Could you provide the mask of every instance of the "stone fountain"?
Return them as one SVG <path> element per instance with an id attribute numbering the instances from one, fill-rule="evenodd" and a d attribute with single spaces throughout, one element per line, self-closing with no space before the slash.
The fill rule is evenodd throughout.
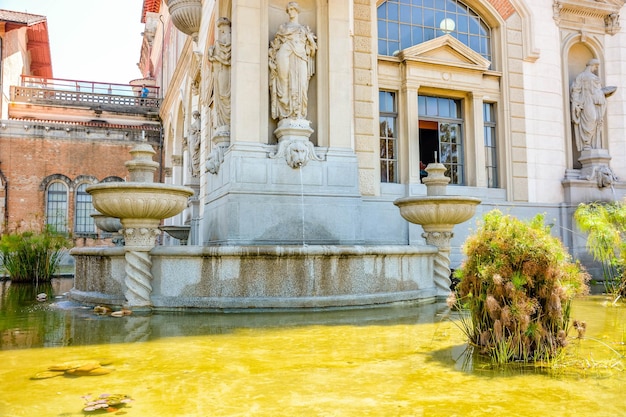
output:
<path id="1" fill-rule="evenodd" d="M 474 215 L 477 205 L 481 202 L 479 198 L 447 195 L 446 189 L 450 179 L 444 175 L 446 168 L 442 163 L 430 163 L 426 169 L 428 176 L 422 179 L 427 189 L 427 196 L 414 196 L 397 199 L 394 204 L 399 207 L 402 217 L 412 223 L 421 225 L 424 230 L 423 236 L 427 244 L 436 246 L 439 250 L 435 258 L 434 273 L 434 279 L 437 297 L 443 298 L 448 296 L 450 292 L 450 242 L 453 236 L 453 227 L 470 219 Z"/>
<path id="2" fill-rule="evenodd" d="M 152 275 L 152 262 L 150 252 L 156 244 L 156 238 L 161 232 L 159 228 L 162 219 L 171 217 L 183 211 L 194 192 L 190 187 L 168 185 L 153 182 L 154 173 L 160 164 L 152 160 L 155 152 L 149 144 L 139 144 L 130 151 L 132 159 L 125 164 L 129 172 L 130 182 L 114 182 L 91 185 L 86 190 L 92 197 L 93 205 L 102 215 L 119 219 L 122 227 L 121 232 L 124 238 L 125 278 L 125 307 L 135 309 L 151 309 Z"/>
<path id="3" fill-rule="evenodd" d="M 156 245 L 156 236 L 163 231 L 168 233 L 180 230 L 160 226 L 161 220 L 180 213 L 187 205 L 194 191 L 189 187 L 167 185 L 151 182 L 159 164 L 151 160 L 155 150 L 144 144 L 132 150 L 133 159 L 127 162 L 131 182 L 97 184 L 86 188 L 93 198 L 94 207 L 103 215 L 119 219 L 125 247 L 76 247 L 70 252 L 76 261 L 76 271 L 70 299 L 92 305 L 122 306 L 135 310 L 165 311 L 169 310 L 230 311 L 357 308 L 402 303 L 432 302 L 450 293 L 450 242 L 454 225 L 466 221 L 473 215 L 478 199 L 445 195 L 448 178 L 443 175 L 445 168 L 442 164 L 430 164 L 427 168 L 428 176 L 424 179 L 427 189 L 427 196 L 403 198 L 395 201 L 403 218 L 423 226 L 427 245 L 348 245 L 318 244 L 282 245 L 277 242 L 255 245 Z"/>

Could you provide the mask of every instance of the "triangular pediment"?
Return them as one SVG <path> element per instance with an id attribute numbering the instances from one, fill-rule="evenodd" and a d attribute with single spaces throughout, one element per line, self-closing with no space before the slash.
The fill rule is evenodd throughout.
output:
<path id="1" fill-rule="evenodd" d="M 484 71 L 490 67 L 490 62 L 481 55 L 470 48 L 449 34 L 447 34 L 422 43 L 415 45 L 401 51 L 397 56 L 402 60 L 416 61 L 474 69 Z"/>

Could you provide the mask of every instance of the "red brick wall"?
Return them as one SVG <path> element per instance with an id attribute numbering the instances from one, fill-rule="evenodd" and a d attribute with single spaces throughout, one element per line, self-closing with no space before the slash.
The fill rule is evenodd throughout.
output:
<path id="1" fill-rule="evenodd" d="M 68 177 L 70 181 L 75 181 L 78 176 L 93 176 L 99 181 L 111 176 L 128 177 L 128 172 L 124 164 L 131 158 L 129 151 L 136 143 L 131 141 L 93 140 L 72 140 L 52 138 L 8 138 L 4 135 L 0 140 L 0 169 L 6 178 L 8 185 L 7 223 L 2 232 L 11 232 L 16 230 L 37 229 L 43 227 L 45 214 L 45 190 L 42 186 L 42 181 L 50 175 L 59 174 Z M 73 213 L 75 184 L 70 184 L 68 199 L 68 226 L 72 232 L 74 218 Z"/>
<path id="2" fill-rule="evenodd" d="M 515 11 L 513 6 L 509 0 L 488 0 L 490 4 L 494 7 L 503 18 L 506 21 Z"/>

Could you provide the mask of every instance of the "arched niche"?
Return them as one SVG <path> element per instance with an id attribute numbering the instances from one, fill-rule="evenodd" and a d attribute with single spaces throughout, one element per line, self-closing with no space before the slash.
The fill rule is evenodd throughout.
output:
<path id="1" fill-rule="evenodd" d="M 295 2 L 299 5 L 301 10 L 298 17 L 301 25 L 309 26 L 317 38 L 318 49 L 316 55 L 316 72 L 311 78 L 309 83 L 308 96 L 307 118 L 310 122 L 314 132 L 309 139 L 312 143 L 317 144 L 317 133 L 319 129 L 317 106 L 318 108 L 317 81 L 321 70 L 320 59 L 320 55 L 328 51 L 320 51 L 320 37 L 321 25 L 318 24 L 318 17 L 319 13 L 316 0 L 300 0 Z M 289 17 L 286 12 L 286 7 L 289 1 L 281 0 L 269 0 L 268 19 L 269 41 L 273 40 L 280 25 L 288 21 Z M 278 121 L 272 119 L 268 111 L 268 124 L 269 128 L 268 137 L 268 141 L 271 145 L 278 142 L 274 135 L 274 131 L 277 127 Z"/>
<path id="2" fill-rule="evenodd" d="M 577 37 L 571 39 L 566 45 L 566 63 L 565 67 L 567 72 L 564 77 L 568 84 L 564 87 L 566 100 L 565 107 L 567 110 L 565 119 L 568 125 L 567 131 L 567 148 L 571 157 L 568 165 L 575 169 L 579 169 L 583 167 L 578 160 L 581 155 L 574 143 L 575 139 L 571 115 L 570 88 L 575 79 L 580 73 L 584 71 L 589 60 L 596 58 L 603 62 L 600 46 L 596 45 L 588 40 Z M 599 76 L 602 78 L 603 67 L 601 63 Z"/>
<path id="3" fill-rule="evenodd" d="M 173 138 L 173 154 L 171 155 L 172 171 L 172 178 L 173 184 L 179 185 L 183 183 L 185 161 L 183 160 L 184 148 L 183 144 L 187 135 L 185 131 L 185 110 L 181 101 L 178 106 L 175 125 L 175 132 Z"/>

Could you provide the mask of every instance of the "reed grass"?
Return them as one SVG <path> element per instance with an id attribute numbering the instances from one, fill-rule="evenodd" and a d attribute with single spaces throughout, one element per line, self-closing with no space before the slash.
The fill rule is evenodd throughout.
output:
<path id="1" fill-rule="evenodd" d="M 526 222 L 504 215 L 498 209 L 485 214 L 476 232 L 467 239 L 463 248 L 466 258 L 462 266 L 454 272 L 460 281 L 456 289 L 458 308 L 469 311 L 468 322 L 461 321 L 461 329 L 480 354 L 489 356 L 493 364 L 502 364 L 512 362 L 534 362 L 555 357 L 566 344 L 572 300 L 574 296 L 587 293 L 588 276 L 581 266 L 571 261 L 570 255 L 559 240 L 550 235 L 550 228 L 544 225 L 543 215 L 538 215 Z"/>
<path id="2" fill-rule="evenodd" d="M 626 239 L 626 206 L 620 202 L 603 203 L 598 202 L 581 203 L 577 208 L 574 214 L 574 219 L 579 229 L 587 234 L 586 246 L 589 253 L 602 264 L 605 291 L 617 298 L 626 296 Z"/>
<path id="3" fill-rule="evenodd" d="M 13 282 L 32 282 L 36 283 L 49 280 L 56 274 L 61 260 L 67 248 L 71 246 L 71 241 L 64 235 L 55 232 L 47 228 L 40 233 L 29 231 L 3 235 L 0 239 L 0 258 L 3 267 Z"/>

